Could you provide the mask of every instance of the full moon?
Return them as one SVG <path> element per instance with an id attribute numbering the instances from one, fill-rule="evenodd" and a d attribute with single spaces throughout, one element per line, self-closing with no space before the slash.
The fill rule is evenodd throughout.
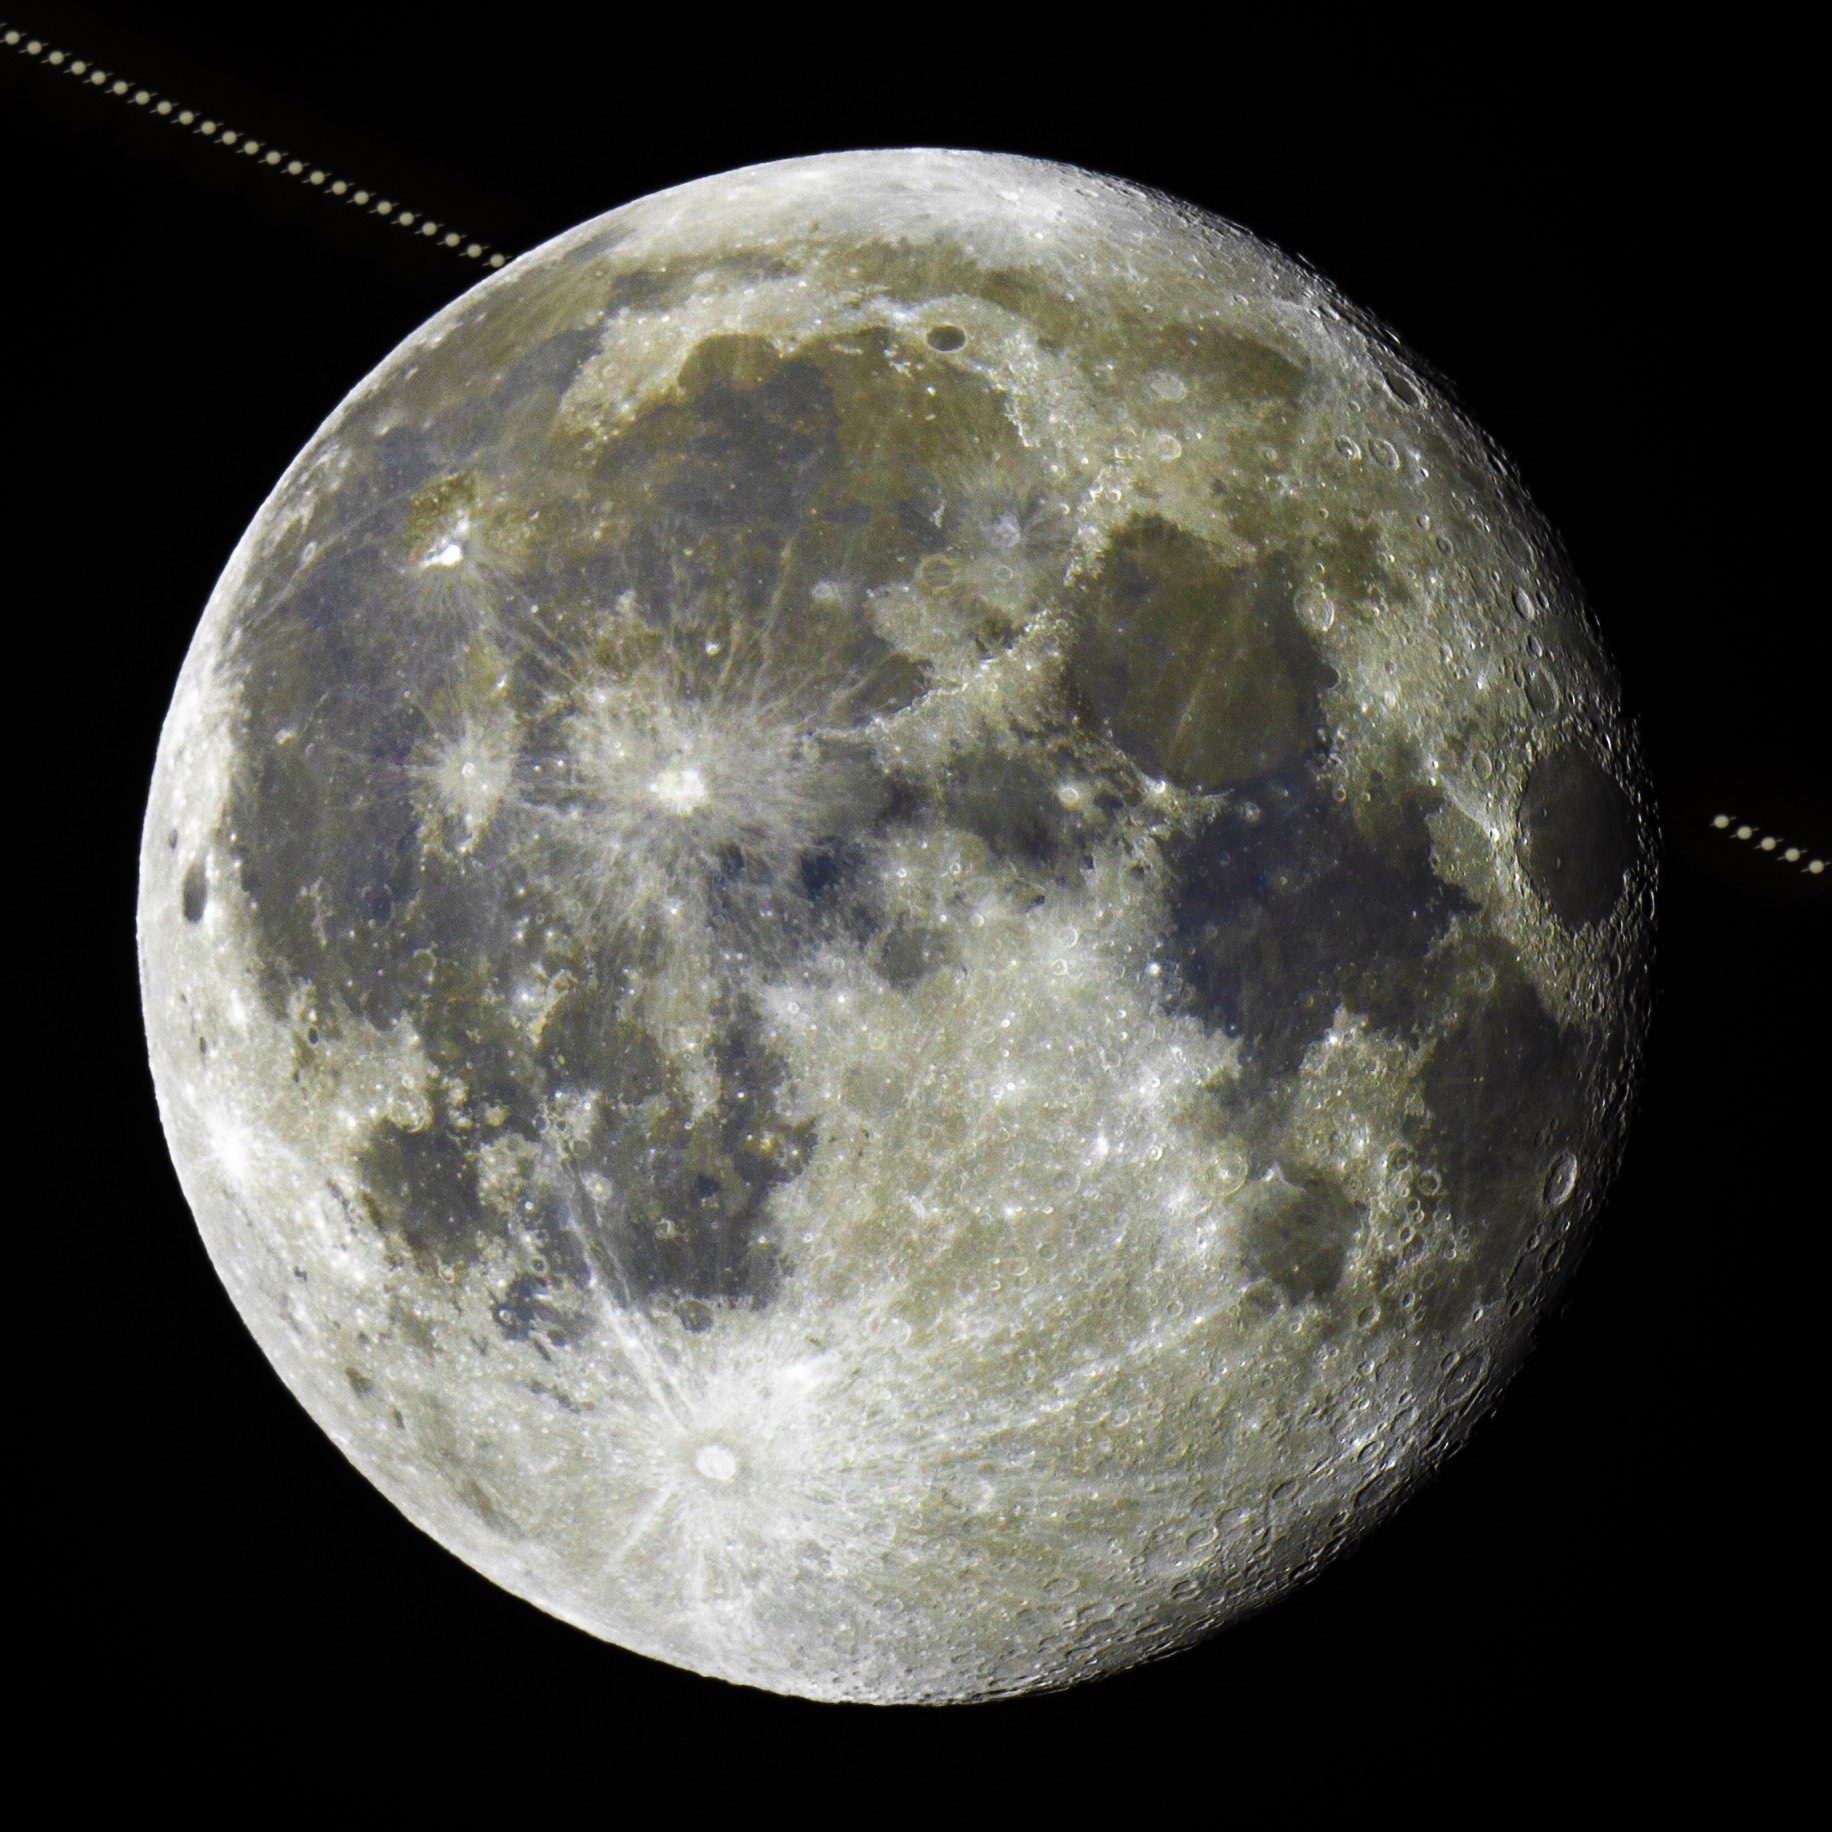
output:
<path id="1" fill-rule="evenodd" d="M 1021 158 L 921 150 L 804 158 L 712 177 L 611 210 L 494 273 L 405 341 L 337 408 L 264 503 L 211 596 L 165 720 L 143 837 L 138 924 L 145 1017 L 162 1118 L 186 1196 L 231 1299 L 286 1384 L 356 1467 L 417 1525 L 491 1580 L 594 1635 L 706 1675 L 823 1699 L 949 1702 L 1069 1685 L 1184 1646 L 1290 1588 L 1384 1516 L 1459 1443 L 1518 1365 L 1618 1158 L 1642 1043 L 1654 878 L 1648 793 L 1614 672 L 1562 551 L 1506 461 L 1394 338 L 1303 265 L 1235 227 L 1129 183 Z"/>

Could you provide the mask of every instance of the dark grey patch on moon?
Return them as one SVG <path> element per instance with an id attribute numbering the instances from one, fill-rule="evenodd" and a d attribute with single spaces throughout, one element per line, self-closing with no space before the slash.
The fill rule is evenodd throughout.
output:
<path id="1" fill-rule="evenodd" d="M 1583 746 L 1570 741 L 1545 752 L 1530 769 L 1519 817 L 1524 865 L 1529 882 L 1554 913 L 1573 928 L 1601 921 L 1614 909 L 1635 853 L 1632 811 L 1623 790 L 1602 766 Z"/>
<path id="2" fill-rule="evenodd" d="M 886 982 L 900 991 L 909 989 L 929 974 L 956 961 L 957 955 L 952 939 L 931 925 L 899 921 L 884 931 L 877 947 L 877 965 Z"/>
<path id="3" fill-rule="evenodd" d="M 403 1240 L 416 1255 L 436 1266 L 466 1262 L 479 1246 L 487 1224 L 476 1186 L 474 1149 L 441 1093 L 434 1094 L 432 1118 L 425 1124 L 414 1128 L 383 1120 L 373 1131 L 362 1154 L 363 1200 L 375 1225 Z"/>
<path id="4" fill-rule="evenodd" d="M 1241 566 L 1225 565 L 1209 543 L 1157 518 L 1141 516 L 1116 533 L 1084 598 L 1069 664 L 1069 693 L 1146 773 L 1203 792 L 1284 767 L 1317 746 L 1322 692 L 1334 677 L 1293 611 L 1293 580 L 1287 555 Z"/>
<path id="5" fill-rule="evenodd" d="M 1195 837 L 1171 849 L 1175 889 L 1169 950 L 1185 1002 L 1200 1015 L 1243 1041 L 1248 1067 L 1279 1076 L 1296 1069 L 1308 1045 L 1327 1030 L 1339 1004 L 1381 1026 L 1420 1021 L 1418 969 L 1453 913 L 1469 906 L 1462 894 L 1432 873 L 1423 803 L 1398 797 L 1385 811 L 1388 831 L 1380 848 L 1372 847 L 1313 770 L 1301 769 L 1262 778 L 1234 794 Z"/>
<path id="6" fill-rule="evenodd" d="M 551 1024 L 541 1062 L 523 1061 L 520 1077 L 506 1058 L 491 1071 L 483 1048 L 465 1064 L 479 1091 L 461 1114 L 437 1091 L 430 1120 L 411 1126 L 383 1120 L 372 1132 L 362 1154 L 365 1205 L 376 1228 L 406 1245 L 427 1270 L 467 1267 L 489 1241 L 538 1249 L 544 1271 L 534 1283 L 512 1286 L 497 1307 L 497 1326 L 517 1341 L 540 1330 L 547 1347 L 570 1347 L 585 1338 L 585 1313 L 561 1302 L 562 1288 L 595 1289 L 614 1303 L 638 1308 L 689 1300 L 756 1307 L 768 1302 L 784 1269 L 777 1247 L 761 1237 L 770 1192 L 797 1173 L 813 1146 L 813 1128 L 785 1122 L 777 1113 L 781 1067 L 755 1037 L 748 1013 L 723 1013 L 716 1045 L 717 1096 L 711 1108 L 693 1113 L 651 1050 L 608 1015 L 602 996 L 574 999 L 569 1017 Z M 591 1080 L 619 1088 L 616 1104 L 601 1108 L 559 1159 L 540 1151 L 541 1115 L 528 1107 L 528 1088 L 548 1088 L 550 1098 Z M 480 1187 L 480 1144 L 514 1145 L 520 1140 L 534 1161 L 507 1213 L 486 1201 Z M 513 1114 L 491 1099 L 495 1090 L 510 1098 L 522 1092 Z"/>
<path id="7" fill-rule="evenodd" d="M 1303 1177 L 1295 1183 L 1280 1175 L 1262 1181 L 1251 1192 L 1241 1233 L 1242 1250 L 1252 1270 L 1275 1283 L 1291 1303 L 1319 1298 L 1335 1288 L 1365 1212 L 1336 1184 L 1326 1179 Z"/>
<path id="8" fill-rule="evenodd" d="M 195 923 L 201 921 L 208 903 L 208 883 L 205 869 L 202 860 L 194 860 L 187 869 L 181 884 L 181 908 L 185 921 Z"/>
<path id="9" fill-rule="evenodd" d="M 494 1312 L 498 1329 L 510 1341 L 526 1341 L 545 1356 L 549 1348 L 562 1349 L 573 1345 L 591 1332 L 589 1312 L 553 1301 L 554 1282 L 533 1272 L 517 1275 L 498 1296 Z"/>
<path id="10" fill-rule="evenodd" d="M 853 839 L 835 836 L 818 840 L 798 853 L 793 870 L 792 889 L 799 889 L 806 913 L 788 915 L 784 927 L 804 941 L 809 934 L 835 933 L 864 943 L 879 931 L 882 918 L 875 879 L 867 869 L 868 848 Z M 888 798 L 893 785 L 883 785 Z"/>
<path id="11" fill-rule="evenodd" d="M 1514 956 L 1497 942 L 1487 951 L 1494 982 L 1477 994 L 1459 984 L 1444 989 L 1451 1008 L 1448 1027 L 1433 1046 L 1419 1081 L 1431 1117 L 1424 1148 L 1444 1181 L 1444 1199 L 1455 1217 L 1495 1254 L 1512 1247 L 1512 1236 L 1503 1218 L 1536 1213 L 1549 1159 L 1559 1138 L 1581 1134 L 1583 1116 L 1573 1091 L 1584 1086 L 1579 1040 L 1560 1029 Z"/>
<path id="12" fill-rule="evenodd" d="M 695 1114 L 667 1100 L 620 1109 L 581 1155 L 601 1176 L 609 1197 L 581 1203 L 574 1213 L 598 1282 L 620 1304 L 690 1301 L 757 1307 L 767 1304 L 785 1271 L 780 1250 L 764 1236 L 770 1193 L 797 1174 L 814 1146 L 813 1127 L 786 1123 L 776 1111 L 782 1076 L 780 1064 L 756 1039 L 746 1017 L 725 1022 L 715 1049 L 719 1094 L 711 1110 Z"/>
<path id="13" fill-rule="evenodd" d="M 1052 875 L 1075 864 L 1082 857 L 1077 841 L 1084 830 L 1084 820 L 1064 804 L 1056 789 L 1064 774 L 1048 755 L 1029 750 L 1015 754 L 989 754 L 949 773 L 941 798 L 947 822 L 978 835 L 998 857 Z"/>
<path id="14" fill-rule="evenodd" d="M 218 839 L 234 856 L 265 968 L 262 990 L 272 1013 L 283 1018 L 300 981 L 385 1028 L 400 1016 L 407 996 L 399 969 L 424 937 L 408 937 L 400 922 L 413 903 L 421 872 L 418 821 L 402 766 L 425 727 L 416 708 L 420 684 L 405 663 L 398 643 L 348 606 L 367 602 L 382 587 L 365 552 L 326 562 L 292 596 L 294 616 L 269 618 L 244 636 L 249 662 L 241 686 L 244 767 L 238 769 Z"/>

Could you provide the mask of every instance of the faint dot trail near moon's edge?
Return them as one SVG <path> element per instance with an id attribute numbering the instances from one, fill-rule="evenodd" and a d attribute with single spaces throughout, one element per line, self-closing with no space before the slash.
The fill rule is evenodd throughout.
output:
<path id="1" fill-rule="evenodd" d="M 1754 850 L 1772 855 L 1783 863 L 1799 866 L 1804 875 L 1822 876 L 1826 870 L 1826 861 L 1821 858 L 1807 858 L 1805 849 L 1782 840 L 1777 836 L 1765 833 L 1759 825 L 1739 821 L 1734 815 L 1719 812 L 1711 821 L 1712 828 L 1740 841 L 1752 844 Z"/>
<path id="2" fill-rule="evenodd" d="M 253 161 L 257 165 L 295 179 L 310 188 L 417 234 L 461 259 L 492 269 L 504 266 L 508 256 L 434 219 L 330 172 L 327 168 L 240 132 L 210 114 L 184 106 L 81 57 L 76 57 L 0 20 L 0 44 L 48 70 L 53 70 Z"/>

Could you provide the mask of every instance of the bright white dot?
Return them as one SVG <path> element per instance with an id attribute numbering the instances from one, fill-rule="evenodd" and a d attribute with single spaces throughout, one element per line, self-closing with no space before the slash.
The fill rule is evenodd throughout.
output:
<path id="1" fill-rule="evenodd" d="M 722 1444 L 710 1443 L 701 1448 L 696 1455 L 695 1466 L 700 1474 L 711 1480 L 722 1482 L 731 1482 L 737 1471 L 737 1462 L 732 1452 Z"/>
<path id="2" fill-rule="evenodd" d="M 703 806 L 709 796 L 707 786 L 700 769 L 689 764 L 664 770 L 648 784 L 650 794 L 669 811 L 683 816 Z"/>
<path id="3" fill-rule="evenodd" d="M 218 1110 L 211 1113 L 206 1120 L 206 1129 L 211 1149 L 225 1173 L 233 1183 L 239 1184 L 247 1177 L 252 1165 L 252 1144 L 245 1131 L 229 1113 Z"/>
<path id="4" fill-rule="evenodd" d="M 456 541 L 447 541 L 444 545 L 431 554 L 422 562 L 422 566 L 448 568 L 461 564 L 464 558 L 464 547 Z"/>

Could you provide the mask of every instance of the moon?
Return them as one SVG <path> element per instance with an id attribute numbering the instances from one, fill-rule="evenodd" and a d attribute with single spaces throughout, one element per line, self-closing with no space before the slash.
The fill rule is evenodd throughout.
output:
<path id="1" fill-rule="evenodd" d="M 591 1634 L 706 1675 L 820 1699 L 946 1702 L 1067 1686 L 1185 1646 L 1288 1590 L 1385 1516 L 1458 1445 L 1520 1363 L 1619 1158 L 1645 1029 L 1654 875 L 1649 794 L 1615 673 L 1568 563 L 1507 462 L 1400 343 L 1305 266 L 1234 226 L 1129 183 L 1022 158 L 917 149 L 793 159 L 688 183 L 581 224 L 481 282 L 404 342 L 335 410 L 261 507 L 208 602 L 165 723 L 144 827 L 138 924 L 145 1020 L 163 1123 L 188 1201 L 231 1299 L 286 1384 L 355 1466 L 416 1524 L 488 1578 Z"/>

